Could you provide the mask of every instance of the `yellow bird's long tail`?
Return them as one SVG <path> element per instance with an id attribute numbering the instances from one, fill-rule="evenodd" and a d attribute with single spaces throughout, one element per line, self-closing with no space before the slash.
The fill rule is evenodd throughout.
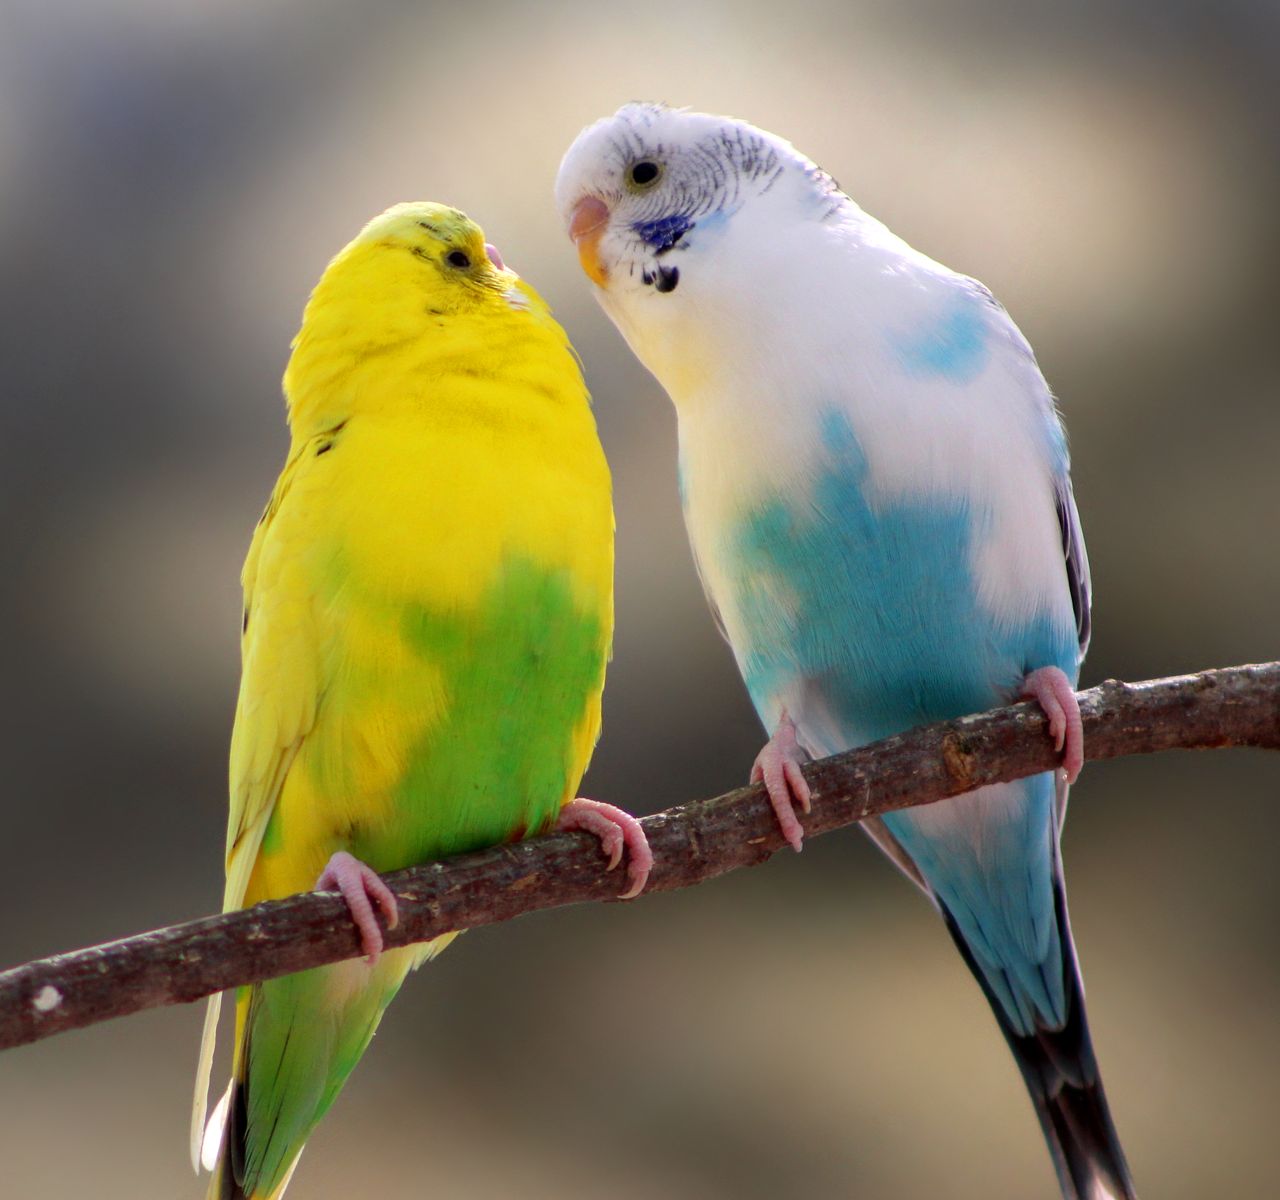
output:
<path id="1" fill-rule="evenodd" d="M 422 945 L 384 953 L 372 968 L 363 960 L 350 960 L 238 990 L 236 1009 L 236 1050 L 231 1084 L 212 1114 L 203 1138 L 203 1162 L 214 1171 L 207 1200 L 279 1200 L 288 1184 L 309 1134 L 331 1105 L 374 1034 L 383 1013 L 409 972 L 436 954 L 456 936 L 451 934 Z"/>

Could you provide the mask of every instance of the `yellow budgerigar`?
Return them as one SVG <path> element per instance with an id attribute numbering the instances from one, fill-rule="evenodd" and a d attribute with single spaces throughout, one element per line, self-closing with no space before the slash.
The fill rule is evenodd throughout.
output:
<path id="1" fill-rule="evenodd" d="M 209 1200 L 273 1200 L 283 1194 L 307 1137 L 335 1099 L 406 975 L 452 938 L 384 953 L 375 907 L 394 925 L 395 897 L 375 874 L 560 827 L 595 833 L 615 864 L 628 854 L 628 896 L 642 889 L 652 859 L 638 822 L 613 807 L 573 798 L 600 730 L 600 701 L 612 632 L 613 524 L 609 476 L 574 352 L 541 298 L 510 269 L 465 214 L 437 203 L 398 204 L 369 223 L 331 262 L 310 298 L 284 379 L 292 438 L 288 458 L 252 542 L 243 573 L 242 679 L 232 740 L 225 910 L 321 886 L 342 891 L 360 932 L 366 957 L 237 990 L 232 1081 L 205 1129 L 204 1114 L 219 1004 L 211 1002 L 201 1051 L 192 1149 L 214 1173 Z"/>

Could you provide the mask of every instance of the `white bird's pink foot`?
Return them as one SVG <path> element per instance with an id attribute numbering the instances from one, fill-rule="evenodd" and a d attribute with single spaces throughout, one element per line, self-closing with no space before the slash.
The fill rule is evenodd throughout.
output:
<path id="1" fill-rule="evenodd" d="M 811 790 L 801 771 L 801 766 L 809 758 L 797 741 L 795 725 L 784 710 L 776 730 L 756 758 L 750 774 L 750 783 L 764 783 L 784 838 L 798 853 L 802 850 L 804 831 L 796 812 L 797 807 L 806 814 L 811 811 Z"/>
<path id="2" fill-rule="evenodd" d="M 653 856 L 642 826 L 636 818 L 615 806 L 584 798 L 576 798 L 562 807 L 555 827 L 557 831 L 585 831 L 597 837 L 603 851 L 609 858 L 609 870 L 615 869 L 626 854 L 629 888 L 620 895 L 621 899 L 635 898 L 643 889 L 653 865 Z"/>
<path id="3" fill-rule="evenodd" d="M 1036 700 L 1048 718 L 1051 732 L 1057 749 L 1063 754 L 1062 764 L 1068 784 L 1074 783 L 1084 764 L 1083 729 L 1077 697 L 1068 678 L 1062 670 L 1056 667 L 1043 667 L 1029 673 L 1022 684 L 1022 695 Z"/>
<path id="4" fill-rule="evenodd" d="M 318 879 L 314 891 L 336 890 L 343 896 L 359 933 L 366 960 L 371 965 L 376 964 L 384 945 L 383 936 L 374 911 L 374 904 L 381 911 L 389 930 L 398 924 L 398 909 L 395 895 L 375 871 L 346 851 L 339 851 L 334 853 Z"/>

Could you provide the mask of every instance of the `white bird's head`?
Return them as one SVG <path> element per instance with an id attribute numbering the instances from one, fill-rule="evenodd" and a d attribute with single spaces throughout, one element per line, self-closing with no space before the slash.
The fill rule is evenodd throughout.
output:
<path id="1" fill-rule="evenodd" d="M 747 313 L 760 314 L 760 293 L 793 286 L 797 279 L 795 253 L 810 257 L 810 247 L 800 248 L 806 231 L 839 226 L 850 211 L 858 211 L 830 177 L 783 139 L 736 119 L 634 102 L 583 130 L 565 155 L 556 182 L 556 205 L 599 300 L 642 360 L 672 390 L 673 372 L 689 370 L 694 339 L 701 345 L 723 333 L 738 343 L 751 335 L 741 324 Z M 734 297 L 749 291 L 751 305 L 735 310 Z"/>
<path id="2" fill-rule="evenodd" d="M 741 211 L 776 190 L 779 202 L 810 200 L 815 215 L 838 208 L 845 199 L 831 179 L 784 140 L 739 120 L 646 103 L 630 103 L 584 130 L 565 154 L 556 183 L 557 202 L 587 275 L 601 288 L 632 286 L 670 295 L 680 283 L 680 255 L 719 231 Z"/>

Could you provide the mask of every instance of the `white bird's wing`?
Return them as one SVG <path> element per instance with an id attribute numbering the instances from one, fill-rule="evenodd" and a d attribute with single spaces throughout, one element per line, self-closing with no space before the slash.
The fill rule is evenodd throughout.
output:
<path id="1" fill-rule="evenodd" d="M 1055 502 L 1061 536 L 1067 582 L 1075 618 L 1081 661 L 1087 652 L 1091 634 L 1091 610 L 1092 592 L 1090 570 L 1080 521 L 1069 474 L 1064 471 L 1054 479 Z M 1002 305 L 984 284 L 969 277 L 963 277 L 963 284 L 979 295 L 997 311 L 1008 336 L 1010 345 L 1029 370 L 1027 388 L 1039 398 L 1049 420 L 1057 421 L 1052 397 L 1030 345 Z"/>
<path id="2" fill-rule="evenodd" d="M 1081 659 L 1086 655 L 1091 635 L 1091 613 L 1092 591 L 1090 570 L 1078 513 L 1069 477 L 1064 476 L 1057 482 L 1056 493 L 1057 510 L 1061 531 L 1068 585 L 1075 616 Z"/>

